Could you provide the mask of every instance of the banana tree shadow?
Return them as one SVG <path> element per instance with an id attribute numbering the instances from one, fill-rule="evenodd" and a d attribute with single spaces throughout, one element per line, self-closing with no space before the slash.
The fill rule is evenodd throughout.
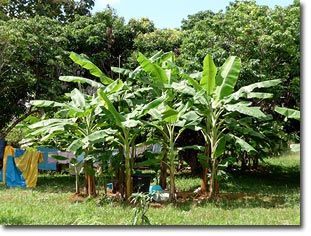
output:
<path id="1" fill-rule="evenodd" d="M 231 172 L 229 178 L 220 182 L 220 189 L 221 191 L 216 199 L 208 200 L 203 199 L 199 201 L 194 201 L 180 202 L 176 204 L 177 209 L 189 211 L 193 205 L 205 207 L 206 205 L 218 207 L 228 210 L 239 208 L 281 208 L 294 206 L 300 203 L 300 171 L 298 166 L 289 167 L 272 165 L 268 166 L 263 166 L 257 170 L 243 172 L 239 171 Z"/>
<path id="2" fill-rule="evenodd" d="M 70 175 L 63 175 L 59 174 L 55 175 L 51 174 L 43 174 L 38 176 L 37 185 L 36 190 L 42 192 L 60 193 L 61 192 L 75 192 L 75 177 Z M 80 177 L 80 186 L 83 187 L 84 181 L 83 177 Z"/>

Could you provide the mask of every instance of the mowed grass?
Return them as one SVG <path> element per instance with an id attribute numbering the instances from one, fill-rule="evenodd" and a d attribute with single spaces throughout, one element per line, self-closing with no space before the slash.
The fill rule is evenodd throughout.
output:
<path id="1" fill-rule="evenodd" d="M 220 184 L 220 199 L 212 201 L 189 202 L 174 204 L 166 204 L 159 208 L 151 207 L 147 213 L 152 225 L 300 225 L 300 155 L 288 155 L 277 158 L 267 159 L 263 167 L 264 171 L 247 173 L 242 175 L 237 173 L 232 175 Z M 2 186 L 0 188 L 0 224 L 5 225 L 131 225 L 133 214 L 133 208 L 125 204 L 114 202 L 98 204 L 99 199 L 90 199 L 78 203 L 70 201 L 74 191 L 74 177 L 62 175 L 41 175 L 38 179 L 38 185 L 36 189 L 8 189 Z M 200 185 L 200 178 L 178 177 L 176 182 L 178 190 L 185 191 L 195 189 Z"/>

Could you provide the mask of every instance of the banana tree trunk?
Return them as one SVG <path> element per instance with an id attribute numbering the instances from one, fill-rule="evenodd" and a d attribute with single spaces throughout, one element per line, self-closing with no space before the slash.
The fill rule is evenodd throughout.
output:
<path id="1" fill-rule="evenodd" d="M 85 179 L 86 177 L 86 192 L 87 196 L 91 196 L 95 197 L 97 195 L 96 193 L 95 176 L 93 175 L 86 174 Z"/>
<path id="2" fill-rule="evenodd" d="M 207 192 L 207 176 L 208 170 L 207 168 L 203 168 L 201 180 L 201 192 L 202 194 L 206 194 Z"/>
<path id="3" fill-rule="evenodd" d="M 132 194 L 133 188 L 133 186 L 131 172 L 131 167 L 130 150 L 130 146 L 126 144 L 124 148 L 125 148 L 124 152 L 125 158 L 125 181 L 126 189 L 125 194 L 125 198 L 127 201 Z"/>
<path id="4" fill-rule="evenodd" d="M 84 163 L 85 181 L 85 194 L 88 196 L 93 196 L 95 197 L 97 195 L 96 192 L 95 177 L 93 171 L 94 173 L 93 166 L 93 162 L 91 161 L 87 161 Z M 87 154 L 86 155 L 87 157 Z"/>
<path id="5" fill-rule="evenodd" d="M 204 167 L 203 168 L 201 180 L 201 192 L 202 194 L 206 194 L 207 193 L 207 189 L 208 183 L 207 178 L 208 168 Z M 208 144 L 206 144 L 205 147 L 205 156 L 207 157 L 207 164 L 211 164 L 209 163 L 208 162 L 210 162 L 210 149 Z"/>
<path id="6" fill-rule="evenodd" d="M 91 196 L 95 197 L 97 195 L 96 190 L 95 179 L 95 175 L 94 171 L 93 162 L 92 160 L 89 160 L 84 162 L 85 181 L 85 193 L 87 196 Z M 89 147 L 85 152 L 85 160 L 88 156 L 88 154 L 90 150 Z"/>
<path id="7" fill-rule="evenodd" d="M 174 150 L 174 146 L 172 146 L 171 145 L 169 154 L 170 168 L 170 195 L 169 197 L 170 201 L 174 201 L 175 199 L 175 166 L 174 162 L 175 158 Z"/>
<path id="8" fill-rule="evenodd" d="M 163 152 L 163 156 L 162 160 L 160 164 L 160 185 L 162 189 L 166 189 L 167 185 L 167 163 L 166 165 L 167 159 L 167 149 L 164 149 Z"/>
<path id="9" fill-rule="evenodd" d="M 170 168 L 170 198 L 169 196 L 170 200 L 170 201 L 174 201 L 175 199 L 175 180 L 174 176 L 175 168 L 176 167 L 172 166 Z"/>
<path id="10" fill-rule="evenodd" d="M 79 194 L 80 193 L 79 182 L 79 175 L 77 166 L 74 167 L 75 171 L 75 188 L 76 194 Z"/>
<path id="11" fill-rule="evenodd" d="M 216 183 L 217 179 L 216 181 L 217 173 L 217 162 L 214 158 L 212 161 L 212 165 L 210 178 L 209 193 L 208 197 L 210 198 L 214 198 L 216 194 L 215 187 L 216 189 Z"/>

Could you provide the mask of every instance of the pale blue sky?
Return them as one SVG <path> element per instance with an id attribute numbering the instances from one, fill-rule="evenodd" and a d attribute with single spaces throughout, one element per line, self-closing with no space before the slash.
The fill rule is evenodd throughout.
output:
<path id="1" fill-rule="evenodd" d="M 161 28 L 176 28 L 180 27 L 182 19 L 187 17 L 189 14 L 193 14 L 199 11 L 204 10 L 211 10 L 216 12 L 224 8 L 229 4 L 230 0 L 95 0 L 95 6 L 92 12 L 100 11 L 104 9 L 107 4 L 116 9 L 118 15 L 124 17 L 127 22 L 131 18 L 136 18 L 147 17 L 155 23 L 156 27 Z M 290 5 L 294 0 L 255 0 L 260 5 L 267 5 L 273 8 L 275 5 L 286 6 Z"/>

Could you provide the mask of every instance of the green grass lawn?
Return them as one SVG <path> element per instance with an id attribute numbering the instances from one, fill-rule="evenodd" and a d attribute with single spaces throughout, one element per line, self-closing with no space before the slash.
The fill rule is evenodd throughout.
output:
<path id="1" fill-rule="evenodd" d="M 153 225 L 300 225 L 300 157 L 296 155 L 287 155 L 277 158 L 267 159 L 264 165 L 265 172 L 255 172 L 244 174 L 234 174 L 220 184 L 222 198 L 216 201 L 205 201 L 200 203 L 192 202 L 173 204 L 168 204 L 160 208 L 149 208 L 148 217 Z M 2 186 L 0 188 L 0 225 L 130 225 L 134 212 L 132 207 L 115 202 L 102 204 L 98 204 L 98 199 L 89 199 L 83 202 L 75 203 L 69 200 L 74 191 L 74 178 L 63 175 L 41 175 L 38 179 L 38 185 L 36 189 L 8 189 Z M 189 190 L 200 186 L 200 178 L 177 177 L 177 189 L 182 190 Z"/>

